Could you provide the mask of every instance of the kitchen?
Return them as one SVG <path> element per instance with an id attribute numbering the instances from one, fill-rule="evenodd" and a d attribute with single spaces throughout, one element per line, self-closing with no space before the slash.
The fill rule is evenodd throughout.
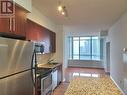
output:
<path id="1" fill-rule="evenodd" d="M 5 14 L 0 15 L 0 27 L 1 45 L 0 54 L 1 58 L 0 67 L 1 67 L 0 72 L 1 70 L 0 77 L 0 89 L 0 93 L 3 95 L 17 95 L 17 93 L 20 95 L 35 95 L 33 94 L 40 95 L 50 95 L 52 91 L 56 88 L 62 80 L 62 62 L 60 58 L 58 57 L 59 55 L 59 50 L 60 52 L 62 48 L 58 49 L 59 47 L 58 43 L 62 42 L 58 42 L 58 38 L 62 35 L 56 32 L 59 30 L 57 30 L 56 25 L 51 22 L 47 20 L 47 18 L 42 16 L 38 13 L 37 12 L 35 17 L 35 14 L 31 12 L 36 12 L 32 5 L 31 0 L 25 0 L 19 1 L 21 0 L 15 0 L 16 4 L 10 0 L 1 0 L 1 4 L 4 3 L 11 4 L 15 11 L 11 14 L 11 19 L 9 16 L 4 18 Z M 43 22 L 40 23 L 41 20 L 38 21 L 39 15 L 45 22 L 46 23 L 42 25 Z M 27 84 L 30 86 L 25 86 L 23 85 Z M 7 69 L 7 72 L 3 72 L 3 70 L 6 71 Z M 26 79 L 28 81 L 23 81 Z M 46 89 L 49 87 L 51 89 Z M 61 52 L 60 57 L 62 53 L 63 52 Z M 4 56 L 2 55 L 4 52 Z M 6 65 L 11 64 L 8 66 Z M 32 17 L 34 16 L 35 18 Z M 48 84 L 43 84 L 46 83 Z M 43 87 L 41 86 L 44 85 Z"/>
<path id="2" fill-rule="evenodd" d="M 116 95 L 115 92 L 118 95 L 126 95 L 127 91 L 127 75 L 126 71 L 127 67 L 127 55 L 126 51 L 127 47 L 126 40 L 127 42 L 127 27 L 127 0 L 63 0 L 0 0 L 0 95 L 51 95 L 51 93 L 57 95 L 91 95 L 95 94 L 99 95 L 98 92 L 99 91 L 107 95 Z M 108 76 L 108 78 L 104 85 L 93 85 L 92 81 L 88 81 L 91 85 L 84 83 L 87 81 L 86 76 L 91 78 L 104 76 Z M 78 77 L 79 81 L 75 78 L 77 80 L 72 80 L 74 76 Z M 94 89 L 92 91 L 88 91 L 89 87 Z M 81 76 L 83 76 L 83 86 L 82 84 L 82 80 Z M 100 88 L 99 90 L 93 88 L 95 87 Z M 83 90 L 82 94 L 81 94 L 79 90 Z M 108 85 L 109 90 L 107 89 L 107 83 Z M 105 90 L 101 88 L 106 87 Z M 112 85 L 115 83 L 117 85 Z"/>

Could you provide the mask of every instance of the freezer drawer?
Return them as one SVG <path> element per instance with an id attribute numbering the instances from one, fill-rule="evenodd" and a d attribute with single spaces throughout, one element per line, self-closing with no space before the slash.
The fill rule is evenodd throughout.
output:
<path id="1" fill-rule="evenodd" d="M 0 79 L 0 95 L 33 95 L 34 88 L 33 85 L 32 80 L 31 76 L 32 78 L 31 74 L 31 70 L 15 75 L 2 79 Z"/>

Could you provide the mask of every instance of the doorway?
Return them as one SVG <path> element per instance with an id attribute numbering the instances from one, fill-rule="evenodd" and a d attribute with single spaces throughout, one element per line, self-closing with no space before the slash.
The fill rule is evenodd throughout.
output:
<path id="1" fill-rule="evenodd" d="M 110 74 L 110 42 L 106 42 L 106 72 Z"/>

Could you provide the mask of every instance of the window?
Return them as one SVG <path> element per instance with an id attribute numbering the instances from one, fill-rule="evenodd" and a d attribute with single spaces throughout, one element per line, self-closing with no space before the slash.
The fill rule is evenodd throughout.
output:
<path id="1" fill-rule="evenodd" d="M 90 36 L 91 37 L 69 37 L 69 53 L 70 59 L 79 60 L 100 60 L 100 41 L 98 37 L 94 37 Z"/>
<path id="2" fill-rule="evenodd" d="M 75 59 L 79 59 L 79 37 L 74 37 L 73 40 L 73 58 Z"/>

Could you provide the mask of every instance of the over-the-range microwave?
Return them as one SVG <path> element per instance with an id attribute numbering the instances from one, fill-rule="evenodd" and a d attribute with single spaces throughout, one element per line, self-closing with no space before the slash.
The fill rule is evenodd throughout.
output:
<path id="1" fill-rule="evenodd" d="M 38 42 L 36 42 L 35 45 L 35 52 L 38 54 L 43 54 L 44 52 L 44 45 L 42 43 Z"/>

